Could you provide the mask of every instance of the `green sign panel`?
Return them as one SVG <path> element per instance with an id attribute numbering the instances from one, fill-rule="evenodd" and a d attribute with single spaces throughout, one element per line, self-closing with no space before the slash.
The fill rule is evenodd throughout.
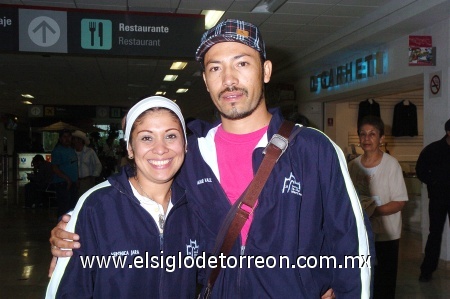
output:
<path id="1" fill-rule="evenodd" d="M 81 47 L 84 49 L 109 50 L 112 48 L 112 23 L 110 20 L 100 19 L 81 19 Z"/>

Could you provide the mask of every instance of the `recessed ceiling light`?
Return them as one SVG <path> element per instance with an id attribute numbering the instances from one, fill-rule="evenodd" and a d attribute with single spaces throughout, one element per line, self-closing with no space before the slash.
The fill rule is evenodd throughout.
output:
<path id="1" fill-rule="evenodd" d="M 253 9 L 251 12 L 254 13 L 273 13 L 277 11 L 287 0 L 261 0 Z"/>
<path id="2" fill-rule="evenodd" d="M 177 79 L 178 75 L 166 75 L 163 80 L 164 81 L 175 81 Z"/>
<path id="3" fill-rule="evenodd" d="M 177 90 L 176 93 L 185 93 L 189 90 L 186 88 L 181 88 Z"/>
<path id="4" fill-rule="evenodd" d="M 154 94 L 157 95 L 164 95 L 167 93 L 164 91 L 158 91 Z"/>
<path id="5" fill-rule="evenodd" d="M 200 14 L 205 15 L 205 29 L 209 29 L 216 25 L 217 23 L 223 15 L 225 11 L 213 10 L 202 10 Z"/>
<path id="6" fill-rule="evenodd" d="M 35 97 L 30 94 L 21 94 L 22 97 L 27 98 L 33 99 Z"/>
<path id="7" fill-rule="evenodd" d="M 185 68 L 187 64 L 187 62 L 182 62 L 178 61 L 180 62 L 173 62 L 170 68 L 172 70 L 181 70 Z"/>
<path id="8" fill-rule="evenodd" d="M 22 101 L 23 104 L 31 105 L 32 103 L 32 102 L 25 100 L 27 101 Z"/>

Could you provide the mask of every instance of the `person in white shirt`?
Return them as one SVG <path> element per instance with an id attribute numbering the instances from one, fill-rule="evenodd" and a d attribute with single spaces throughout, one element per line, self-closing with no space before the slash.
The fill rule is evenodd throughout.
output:
<path id="1" fill-rule="evenodd" d="M 79 186 L 78 191 L 80 196 L 96 184 L 96 178 L 100 176 L 102 168 L 102 165 L 97 155 L 93 149 L 88 147 L 90 140 L 84 132 L 77 130 L 72 135 L 72 140 L 73 146 L 76 151 L 78 158 L 78 166 L 79 180 L 78 178 Z"/>
<path id="2" fill-rule="evenodd" d="M 399 242 L 402 228 L 401 211 L 408 199 L 406 187 L 401 167 L 396 159 L 388 154 L 381 151 L 380 147 L 384 141 L 384 123 L 378 116 L 366 116 L 358 123 L 358 132 L 360 145 L 364 153 L 350 162 L 348 166 L 350 175 L 361 202 L 370 218 L 375 239 L 376 263 L 374 273 L 374 298 L 395 298 L 396 281 L 398 260 Z"/>

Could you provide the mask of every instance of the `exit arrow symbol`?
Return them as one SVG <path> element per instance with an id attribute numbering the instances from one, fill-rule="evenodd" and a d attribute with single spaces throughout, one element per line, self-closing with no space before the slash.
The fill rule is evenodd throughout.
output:
<path id="1" fill-rule="evenodd" d="M 45 45 L 47 38 L 47 31 L 48 29 L 51 33 L 55 34 L 57 32 L 44 20 L 37 26 L 32 30 L 34 34 L 35 33 L 41 29 L 42 29 L 42 41 Z"/>

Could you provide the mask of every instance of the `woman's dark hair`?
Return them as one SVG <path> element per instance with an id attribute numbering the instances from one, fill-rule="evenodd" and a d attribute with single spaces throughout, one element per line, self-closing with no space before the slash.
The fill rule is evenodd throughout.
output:
<path id="1" fill-rule="evenodd" d="M 176 113 L 169 109 L 162 107 L 154 107 L 149 109 L 148 109 L 143 112 L 138 116 L 133 124 L 131 129 L 128 143 L 131 145 L 132 143 L 132 134 L 135 129 L 136 123 L 139 123 L 146 114 L 150 112 L 155 112 L 163 110 L 164 111 L 168 111 L 174 119 L 176 119 L 180 125 L 180 126 L 183 130 L 183 124 L 182 126 L 181 121 L 178 117 Z M 127 158 L 128 162 L 132 167 L 135 170 L 136 167 L 134 159 L 131 159 Z M 127 124 L 125 118 L 124 121 L 122 125 L 123 129 L 124 132 Z M 186 140 L 184 138 L 184 132 L 181 133 L 183 139 L 186 144 Z"/>
<path id="2" fill-rule="evenodd" d="M 371 115 L 370 115 L 363 117 L 358 123 L 358 127 L 357 132 L 358 136 L 362 126 L 367 125 L 371 125 L 377 129 L 380 133 L 380 137 L 383 136 L 384 136 L 384 123 L 380 117 Z"/>
<path id="3" fill-rule="evenodd" d="M 173 117 L 173 118 L 177 120 L 181 127 L 182 128 L 183 128 L 183 124 L 182 126 L 181 122 L 176 113 L 169 109 L 162 107 L 154 107 L 149 109 L 148 109 L 143 112 L 137 117 L 135 121 L 132 125 L 132 127 L 130 131 L 130 134 L 128 143 L 131 144 L 132 142 L 132 134 L 135 128 L 136 123 L 140 122 L 143 117 L 148 113 L 150 112 L 154 112 L 161 111 L 161 110 L 168 111 Z M 124 132 L 127 124 L 125 119 L 125 121 L 123 125 L 123 130 Z M 183 133 L 182 135 L 184 140 L 184 133 L 185 132 L 182 132 Z M 183 141 L 187 142 L 186 141 L 186 140 Z"/>

